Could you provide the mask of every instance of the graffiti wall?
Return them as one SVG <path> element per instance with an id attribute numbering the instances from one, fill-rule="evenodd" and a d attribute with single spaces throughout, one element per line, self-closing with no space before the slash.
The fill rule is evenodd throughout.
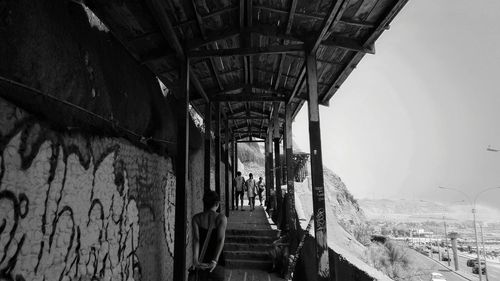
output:
<path id="1" fill-rule="evenodd" d="M 0 98 L 0 280 L 172 280 L 173 239 L 175 192 L 175 180 L 170 159 L 146 152 L 121 139 L 87 136 L 76 132 L 58 133 L 25 112 Z"/>

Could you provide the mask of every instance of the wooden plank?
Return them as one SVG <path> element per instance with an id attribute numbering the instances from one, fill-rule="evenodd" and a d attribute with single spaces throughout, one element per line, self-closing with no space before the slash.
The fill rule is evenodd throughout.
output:
<path id="1" fill-rule="evenodd" d="M 173 280 L 186 280 L 186 239 L 187 235 L 186 230 L 187 215 L 186 196 L 186 192 L 188 188 L 189 134 L 189 81 L 189 58 L 181 65 L 181 84 L 179 88 L 180 92 L 178 103 L 178 109 L 177 118 L 178 122 L 177 135 L 176 180 L 175 230 L 174 235 L 174 261 Z"/>
<path id="2" fill-rule="evenodd" d="M 317 281 L 323 281 L 330 280 L 330 274 L 328 253 L 326 216 L 324 187 L 323 170 L 320 127 L 318 98 L 317 75 L 317 68 L 316 59 L 314 54 L 309 54 L 306 60 L 308 95 L 308 108 L 310 152 L 311 162 L 311 180 L 312 186 L 313 208 L 316 246 L 316 258 L 318 266 L 317 271 Z"/>
<path id="3" fill-rule="evenodd" d="M 221 195 L 221 163 L 220 165 L 221 159 L 221 136 L 220 132 L 221 118 L 221 112 L 220 103 L 216 101 L 215 106 L 215 128 L 214 132 L 215 138 L 214 148 L 215 156 L 215 190 L 217 194 Z"/>
<path id="4" fill-rule="evenodd" d="M 206 39 L 206 35 L 203 23 L 203 20 L 197 9 L 197 7 L 195 1 L 196 0 L 191 0 L 192 7 L 195 14 L 196 21 L 198 28 L 199 29 L 203 39 Z"/>
<path id="5" fill-rule="evenodd" d="M 283 14 L 288 14 L 289 18 L 287 22 L 286 30 L 291 30 L 292 22 L 291 24 L 290 18 L 295 16 L 300 17 L 313 19 L 318 20 L 324 20 L 324 16 L 320 15 L 309 14 L 297 12 L 295 10 L 294 3 L 296 7 L 296 0 L 292 0 L 292 3 L 289 11 L 274 8 L 260 5 L 254 6 L 256 9 L 260 9 Z M 349 19 L 341 18 L 340 22 L 348 26 L 353 27 L 363 28 L 367 29 L 376 27 L 376 24 L 368 22 L 357 21 Z"/>
<path id="6" fill-rule="evenodd" d="M 214 43 L 221 40 L 226 40 L 230 38 L 234 37 L 240 34 L 239 30 L 233 29 L 229 29 L 231 30 L 225 30 L 224 32 L 212 34 L 207 34 L 207 38 L 196 38 L 188 39 L 186 42 L 186 50 L 194 50 Z"/>
<path id="7" fill-rule="evenodd" d="M 240 143 L 263 143 L 266 141 L 264 140 L 250 140 L 252 141 L 248 140 L 241 140 L 237 142 Z"/>
<path id="8" fill-rule="evenodd" d="M 248 119 L 253 120 L 266 120 L 270 118 L 267 116 L 228 116 L 228 119 L 231 120 L 244 120 Z"/>
<path id="9" fill-rule="evenodd" d="M 227 56 L 241 56 L 250 55 L 273 54 L 278 54 L 292 52 L 304 52 L 304 44 L 292 44 L 290 45 L 279 45 L 275 46 L 255 47 L 229 48 L 231 49 L 206 50 L 194 51 L 189 51 L 187 54 L 188 57 L 193 58 L 222 57 Z"/>
<path id="10" fill-rule="evenodd" d="M 289 11 L 287 23 L 285 31 L 286 34 L 290 34 L 293 23 L 293 19 L 294 17 L 297 4 L 297 0 L 292 0 Z"/>
<path id="11" fill-rule="evenodd" d="M 211 111 L 212 103 L 208 102 L 205 109 L 205 117 L 204 121 L 205 129 L 204 150 L 205 148 L 204 157 L 204 190 L 210 190 L 211 165 L 211 143 L 212 121 L 212 109 Z"/>
<path id="12" fill-rule="evenodd" d="M 229 186 L 231 182 L 231 176 L 229 171 L 230 147 L 229 121 L 227 118 L 225 121 L 225 142 L 226 148 L 224 156 L 225 156 L 225 197 L 224 195 L 225 203 L 225 213 L 226 217 L 229 217 L 230 213 L 230 208 L 229 201 L 231 196 L 232 198 L 232 195 L 229 190 Z"/>
<path id="13" fill-rule="evenodd" d="M 211 97 L 212 102 L 213 101 L 224 101 L 245 102 L 262 102 L 283 101 L 283 102 L 287 99 L 283 96 L 275 96 L 267 94 L 247 94 L 243 93 L 245 94 L 236 94 L 216 95 Z"/>

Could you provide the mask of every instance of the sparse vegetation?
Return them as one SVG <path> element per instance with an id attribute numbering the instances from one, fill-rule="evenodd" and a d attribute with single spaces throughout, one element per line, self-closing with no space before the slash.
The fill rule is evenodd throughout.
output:
<path id="1" fill-rule="evenodd" d="M 389 240 L 384 243 L 373 242 L 367 247 L 365 257 L 367 263 L 384 273 L 391 278 L 397 281 L 415 281 L 420 280 L 422 270 L 417 265 L 413 259 L 409 254 L 409 249 L 405 246 Z"/>

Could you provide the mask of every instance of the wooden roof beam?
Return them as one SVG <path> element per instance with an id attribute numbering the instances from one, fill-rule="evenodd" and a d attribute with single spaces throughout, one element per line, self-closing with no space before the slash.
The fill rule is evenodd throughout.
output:
<path id="1" fill-rule="evenodd" d="M 228 119 L 231 120 L 244 120 L 248 119 L 253 120 L 267 120 L 269 119 L 268 116 L 228 116 Z"/>
<path id="2" fill-rule="evenodd" d="M 292 4 L 290 6 L 290 10 L 288 11 L 269 7 L 265 6 L 259 5 L 254 6 L 254 8 L 282 14 L 288 14 L 289 18 L 287 24 L 287 30 L 291 28 L 292 24 L 290 18 L 292 21 L 294 16 L 314 19 L 319 20 L 324 20 L 324 17 L 320 15 L 316 15 L 297 12 L 295 11 L 296 5 L 297 0 L 292 0 Z M 375 28 L 376 24 L 368 22 L 364 22 L 347 19 L 343 18 L 339 21 L 346 25 L 356 27 L 369 29 L 367 28 Z"/>
<path id="3" fill-rule="evenodd" d="M 169 42 L 176 53 L 178 58 L 182 61 L 186 59 L 182 46 L 177 36 L 169 19 L 169 17 L 164 6 L 164 2 L 159 0 L 146 0 L 146 3 L 155 20 L 160 28 L 161 32 L 167 41 Z M 203 88 L 192 69 L 190 67 L 189 74 L 190 80 L 200 95 L 208 102 L 208 97 Z"/>
<path id="4" fill-rule="evenodd" d="M 193 58 L 221 57 L 226 56 L 242 56 L 249 55 L 272 54 L 278 54 L 292 52 L 304 52 L 304 44 L 294 44 L 292 45 L 280 45 L 276 46 L 256 47 L 230 48 L 232 49 L 205 50 L 195 51 L 191 51 L 187 53 L 188 57 Z"/>
<path id="5" fill-rule="evenodd" d="M 284 101 L 287 99 L 284 97 L 279 97 L 270 95 L 262 94 L 229 94 L 227 95 L 220 95 L 212 96 L 211 99 L 213 101 L 223 101 L 244 102 L 265 102 L 280 101 Z"/>
<path id="6" fill-rule="evenodd" d="M 331 26 L 340 21 L 341 17 L 347 6 L 348 0 L 340 0 L 334 2 L 331 7 L 328 14 L 323 23 L 321 30 L 317 36 L 315 40 L 312 41 L 311 47 L 309 51 L 315 55 L 321 43 L 326 36 Z M 306 71 L 306 67 L 305 62 L 302 67 L 301 71 L 297 80 L 295 84 L 294 89 L 287 102 L 289 104 L 301 89 L 304 84 L 304 80 Z"/>

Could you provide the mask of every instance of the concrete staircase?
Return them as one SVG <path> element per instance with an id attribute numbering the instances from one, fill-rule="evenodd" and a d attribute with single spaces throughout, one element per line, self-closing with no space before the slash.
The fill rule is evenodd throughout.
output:
<path id="1" fill-rule="evenodd" d="M 236 210 L 231 212 L 228 221 L 224 251 L 226 262 L 226 277 L 230 277 L 234 280 L 244 280 L 239 278 L 247 277 L 251 280 L 258 277 L 258 281 L 262 277 L 266 278 L 261 280 L 282 280 L 273 275 L 266 274 L 271 267 L 272 263 L 268 251 L 271 247 L 272 242 L 278 238 L 278 231 L 273 229 L 268 221 L 263 208 L 259 206 L 252 212 L 249 211 L 249 207 L 245 206 L 244 211 Z"/>

